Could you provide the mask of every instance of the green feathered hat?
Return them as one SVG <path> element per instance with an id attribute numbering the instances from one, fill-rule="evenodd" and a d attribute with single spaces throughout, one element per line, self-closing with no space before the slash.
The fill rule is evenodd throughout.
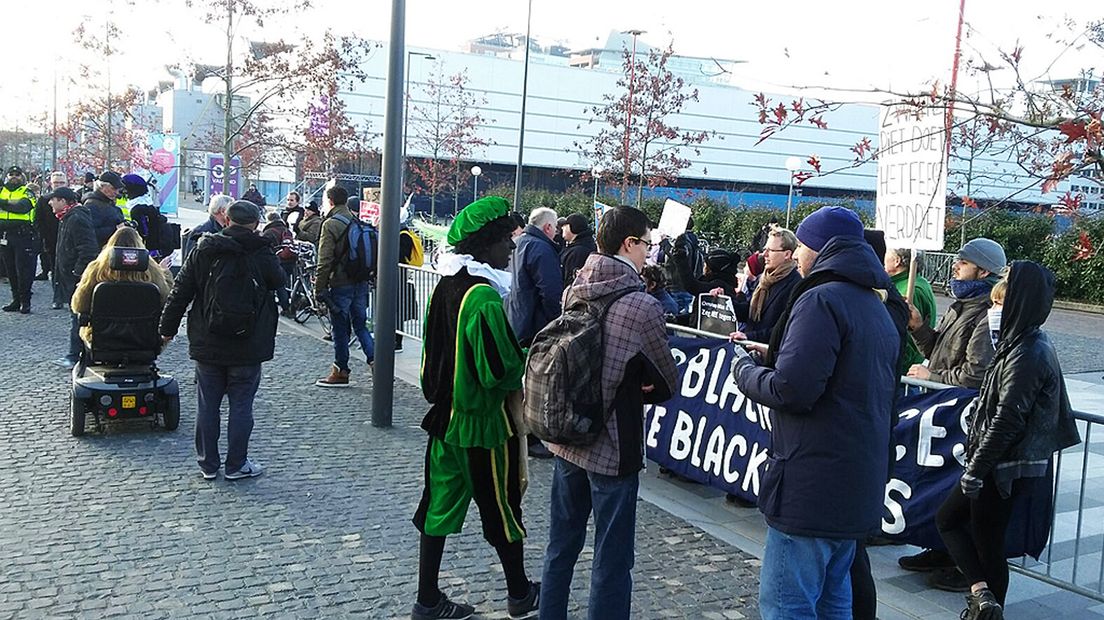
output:
<path id="1" fill-rule="evenodd" d="M 467 237 L 479 230 L 489 222 L 508 215 L 511 206 L 506 199 L 496 196 L 486 196 L 466 206 L 455 218 L 448 232 L 447 241 L 450 246 L 454 246 Z"/>

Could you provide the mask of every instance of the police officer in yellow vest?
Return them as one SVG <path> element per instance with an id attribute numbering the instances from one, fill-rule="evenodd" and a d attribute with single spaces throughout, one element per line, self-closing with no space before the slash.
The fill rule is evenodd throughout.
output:
<path id="1" fill-rule="evenodd" d="M 27 188 L 24 173 L 17 165 L 8 169 L 5 183 L 0 189 L 0 260 L 4 263 L 12 293 L 12 301 L 1 309 L 8 312 L 30 313 L 30 302 L 38 255 L 38 242 L 33 222 L 34 217 L 35 197 Z"/>

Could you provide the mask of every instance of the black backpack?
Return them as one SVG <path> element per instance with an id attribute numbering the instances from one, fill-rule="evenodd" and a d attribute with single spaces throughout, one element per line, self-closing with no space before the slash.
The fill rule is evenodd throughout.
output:
<path id="1" fill-rule="evenodd" d="M 204 311 L 210 332 L 219 336 L 244 339 L 250 337 L 267 298 L 270 294 L 253 267 L 251 254 L 220 254 L 214 258 L 204 288 Z"/>
<path id="2" fill-rule="evenodd" d="M 345 234 L 344 259 L 343 265 L 347 276 L 354 282 L 375 282 L 377 269 L 377 254 L 378 232 L 374 227 L 357 218 L 350 219 L 342 215 L 334 215 L 334 219 L 347 225 Z"/>
<path id="3" fill-rule="evenodd" d="M 536 335 L 529 349 L 525 375 L 525 417 L 532 433 L 541 440 L 563 445 L 583 446 L 593 444 L 606 424 L 608 410 L 603 402 L 602 373 L 604 362 L 604 322 L 610 307 L 622 297 L 636 291 L 629 289 L 612 294 L 595 302 L 577 301 Z"/>

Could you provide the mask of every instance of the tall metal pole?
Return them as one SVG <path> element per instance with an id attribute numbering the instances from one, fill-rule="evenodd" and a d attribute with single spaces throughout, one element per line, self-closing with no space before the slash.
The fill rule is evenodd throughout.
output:
<path id="1" fill-rule="evenodd" d="M 394 349 L 399 281 L 399 213 L 402 206 L 402 129 L 405 38 L 405 0 L 392 0 L 392 7 L 386 103 L 384 153 L 383 157 L 378 269 L 374 329 L 376 349 L 372 399 L 372 426 L 389 428 L 392 424 L 395 357 Z"/>
<path id="2" fill-rule="evenodd" d="M 790 178 L 788 195 L 787 199 L 786 222 L 786 228 L 789 229 L 790 227 L 790 218 L 792 201 L 793 191 L 793 181 L 794 175 L 793 171 L 790 171 Z"/>
<path id="3" fill-rule="evenodd" d="M 52 150 L 51 171 L 57 171 L 57 153 L 58 149 L 57 136 L 57 62 L 55 62 L 53 81 L 53 101 L 52 124 Z"/>
<path id="4" fill-rule="evenodd" d="M 521 196 L 523 161 L 527 95 L 528 74 L 529 68 L 532 7 L 532 0 L 528 0 L 527 25 L 525 43 L 525 48 L 519 130 L 519 140 L 517 160 L 515 175 L 514 201 L 514 208 L 519 210 L 521 202 Z"/>

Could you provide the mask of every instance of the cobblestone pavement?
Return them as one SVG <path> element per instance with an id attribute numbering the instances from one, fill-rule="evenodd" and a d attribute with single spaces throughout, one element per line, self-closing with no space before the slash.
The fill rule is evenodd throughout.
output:
<path id="1" fill-rule="evenodd" d="M 181 429 L 171 433 L 136 423 L 113 423 L 106 434 L 72 438 L 67 431 L 68 376 L 50 363 L 64 352 L 68 315 L 49 309 L 45 285 L 37 283 L 33 315 L 0 314 L 0 329 L 6 348 L 0 364 L 0 548 L 0 618 L 75 617 L 278 617 L 407 617 L 416 589 L 417 534 L 409 520 L 420 493 L 424 433 L 416 427 L 425 406 L 418 391 L 404 383 L 396 385 L 395 427 L 386 430 L 370 427 L 370 384 L 362 365 L 354 367 L 357 387 L 326 392 L 310 385 L 327 368 L 330 351 L 325 343 L 282 326 L 275 361 L 265 364 L 250 454 L 268 468 L 259 479 L 237 482 L 201 480 L 193 454 L 194 390 L 183 337 L 161 357 L 164 370 L 179 377 L 183 391 Z M 649 504 L 640 503 L 633 618 L 757 618 L 758 562 Z M 504 617 L 505 593 L 497 558 L 482 539 L 476 514 L 470 515 L 466 531 L 448 542 L 441 587 L 452 597 L 475 604 L 486 617 Z M 531 487 L 525 499 L 527 567 L 536 580 L 546 539 L 550 464 L 535 461 L 530 468 Z M 580 561 L 571 613 L 584 616 L 589 569 Z"/>

